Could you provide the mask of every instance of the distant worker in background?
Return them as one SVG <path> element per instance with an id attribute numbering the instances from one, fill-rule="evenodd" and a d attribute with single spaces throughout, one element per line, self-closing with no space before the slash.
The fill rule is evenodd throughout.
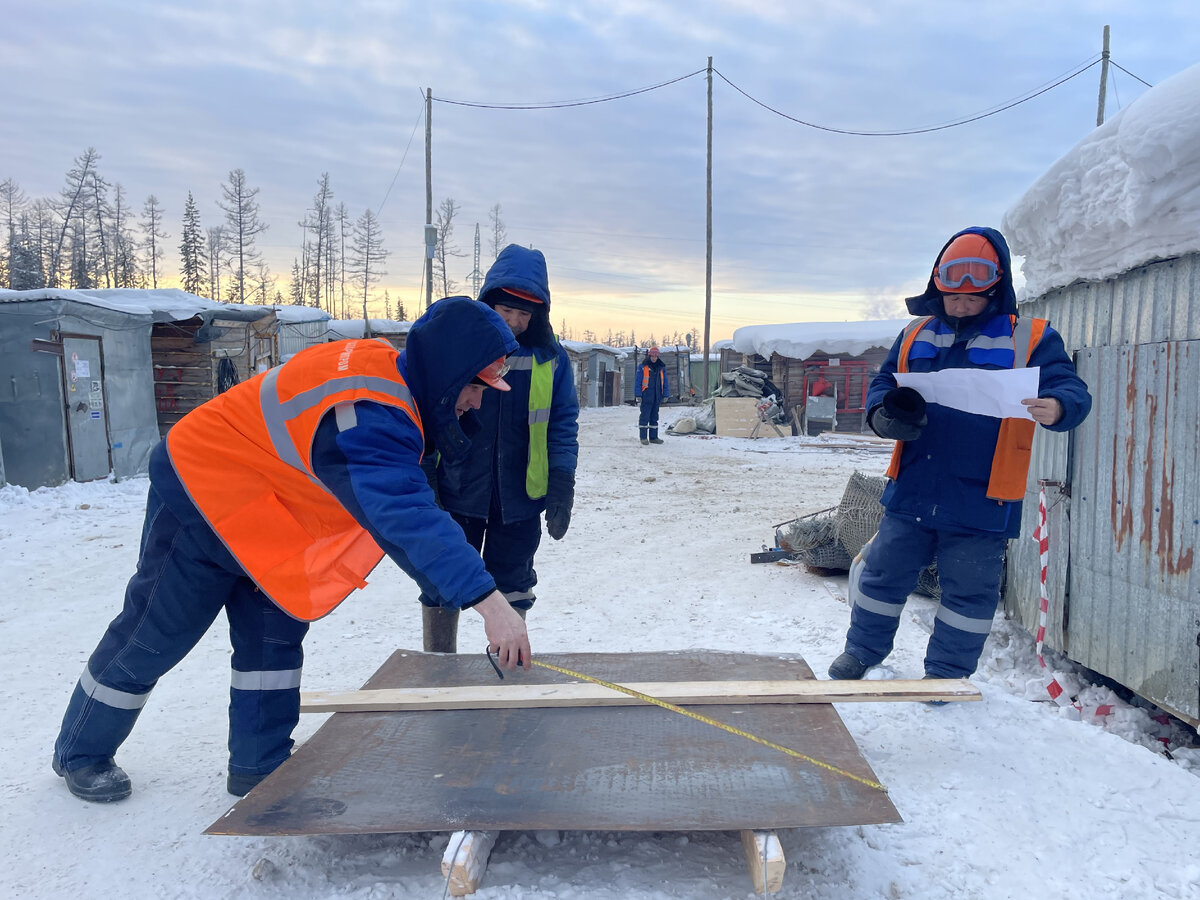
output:
<path id="1" fill-rule="evenodd" d="M 520 345 L 508 358 L 508 393 L 487 392 L 475 417 L 478 427 L 471 435 L 470 451 L 455 459 L 441 458 L 430 477 L 441 503 L 463 530 L 470 544 L 480 551 L 486 568 L 512 608 L 523 618 L 536 601 L 534 559 L 542 535 L 541 516 L 544 510 L 547 534 L 561 541 L 570 525 L 578 451 L 578 402 L 570 360 L 552 332 L 547 267 L 542 252 L 513 244 L 503 249 L 487 272 L 478 299 L 506 321 Z M 421 596 L 423 623 L 423 649 L 432 652 L 456 652 L 459 609 L 453 598 L 423 590 Z M 427 472 L 435 460 L 426 460 Z"/>
<path id="2" fill-rule="evenodd" d="M 489 644 L 504 667 L 531 666 L 528 634 L 459 528 L 437 505 L 419 463 L 424 452 L 459 453 L 468 445 L 461 426 L 484 394 L 506 392 L 505 355 L 518 346 L 502 318 L 466 297 L 437 301 L 413 326 L 401 353 L 382 340 L 348 340 L 321 344 L 299 352 L 284 364 L 230 388 L 184 416 L 150 454 L 150 485 L 137 569 L 127 586 L 123 609 L 107 628 L 74 687 L 54 749 L 52 766 L 74 796 L 93 802 L 120 801 L 131 794 L 131 780 L 114 760 L 159 679 L 188 654 L 224 609 L 232 644 L 227 790 L 243 796 L 290 756 L 299 712 L 303 641 L 311 622 L 331 612 L 387 555 L 426 590 L 438 590 L 455 609 L 473 608 L 483 616 Z"/>
<path id="3" fill-rule="evenodd" d="M 659 348 L 651 345 L 635 376 L 635 394 L 640 405 L 639 426 L 640 443 L 644 445 L 665 443 L 658 436 L 659 414 L 659 406 L 668 395 L 668 382 L 665 365 L 659 358 Z"/>
<path id="4" fill-rule="evenodd" d="M 916 319 L 899 335 L 867 394 L 868 423 L 878 436 L 896 440 L 882 501 L 886 509 L 879 530 L 853 562 L 848 583 L 852 610 L 844 651 L 828 669 L 831 679 L 858 679 L 889 655 L 907 597 L 915 587 L 920 571 L 936 559 L 942 595 L 924 660 L 926 678 L 963 678 L 975 672 L 999 599 L 1008 539 L 1018 537 L 1035 425 L 1061 433 L 1079 426 L 1090 410 L 1091 398 L 1059 336 L 1044 319 L 1019 318 L 1012 281 L 1010 251 L 1001 233 L 991 228 L 970 227 L 953 236 L 939 253 L 925 292 L 905 302 Z M 912 387 L 898 387 L 894 373 L 932 373 L 955 369 L 1011 370 L 1037 366 L 1039 373 L 1037 397 L 1022 399 L 1032 418 L 999 418 L 929 403 Z"/>

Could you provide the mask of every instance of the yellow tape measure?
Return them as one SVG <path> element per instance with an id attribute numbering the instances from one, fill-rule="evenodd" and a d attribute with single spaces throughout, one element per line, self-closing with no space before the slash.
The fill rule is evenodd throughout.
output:
<path id="1" fill-rule="evenodd" d="M 854 774 L 831 764 L 811 757 L 779 744 L 764 739 L 711 718 L 618 684 L 609 682 L 575 671 L 533 659 L 531 665 L 557 672 L 573 678 L 580 679 L 629 695 L 656 706 L 672 711 L 799 759 L 874 789 L 887 793 L 887 788 L 882 784 Z"/>

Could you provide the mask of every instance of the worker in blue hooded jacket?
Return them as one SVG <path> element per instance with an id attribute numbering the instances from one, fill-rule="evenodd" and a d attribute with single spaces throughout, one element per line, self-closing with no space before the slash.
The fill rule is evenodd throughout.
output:
<path id="1" fill-rule="evenodd" d="M 442 505 L 462 528 L 469 542 L 481 552 L 484 564 L 513 609 L 523 617 L 536 601 L 534 558 L 541 539 L 541 514 L 545 513 L 546 531 L 555 541 L 563 538 L 570 524 L 578 450 L 577 433 L 578 401 L 569 357 L 553 335 L 550 316 L 550 295 L 546 262 L 542 252 L 511 243 L 501 251 L 487 273 L 477 300 L 494 310 L 508 324 L 520 346 L 508 357 L 508 392 L 486 392 L 476 416 L 479 428 L 472 434 L 470 452 L 455 460 L 441 457 L 431 478 Z M 427 589 L 420 595 L 423 615 L 423 646 L 426 651 L 455 652 L 459 610 L 454 603 Z"/>
<path id="2" fill-rule="evenodd" d="M 851 620 L 844 651 L 829 668 L 830 678 L 857 679 L 891 653 L 902 610 L 921 570 L 936 560 L 942 595 L 924 662 L 926 677 L 965 677 L 975 671 L 999 600 L 1008 539 L 1018 537 L 1034 430 L 1039 426 L 1058 432 L 1070 431 L 1086 419 L 1092 400 L 1058 334 L 1044 320 L 1018 317 L 1008 244 L 998 230 L 973 226 L 954 235 L 939 253 L 925 292 L 905 302 L 916 319 L 899 335 L 867 395 L 868 424 L 879 435 L 896 441 L 882 502 L 886 509 L 878 532 L 855 560 L 850 571 Z M 911 387 L 897 387 L 896 372 L 930 373 L 959 368 L 1008 370 L 1036 366 L 1039 372 L 1037 396 L 1023 399 L 1031 418 L 996 418 L 929 402 Z"/>

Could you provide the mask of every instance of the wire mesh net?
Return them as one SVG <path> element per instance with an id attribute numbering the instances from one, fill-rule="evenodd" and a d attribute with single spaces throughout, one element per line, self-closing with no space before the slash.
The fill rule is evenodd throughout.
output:
<path id="1" fill-rule="evenodd" d="M 824 569 L 848 571 L 854 558 L 878 530 L 883 517 L 884 507 L 879 503 L 888 479 L 883 476 L 868 476 L 856 471 L 849 478 L 839 505 L 785 523 L 776 529 L 776 545 L 792 552 L 794 557 L 807 565 Z M 915 591 L 938 600 L 942 596 L 935 563 L 921 571 Z"/>
<path id="2" fill-rule="evenodd" d="M 836 532 L 838 540 L 852 560 L 877 531 L 882 520 L 884 508 L 879 501 L 888 480 L 883 476 L 868 476 L 856 471 L 849 478 L 836 514 Z"/>
<path id="3" fill-rule="evenodd" d="M 807 565 L 827 569 L 848 569 L 852 560 L 837 539 L 834 507 L 819 513 L 793 520 L 778 527 L 776 533 L 776 543 L 780 548 L 790 550 L 795 558 Z"/>

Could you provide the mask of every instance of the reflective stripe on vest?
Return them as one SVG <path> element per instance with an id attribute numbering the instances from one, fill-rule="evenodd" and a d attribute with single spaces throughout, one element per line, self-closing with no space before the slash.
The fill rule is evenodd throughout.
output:
<path id="1" fill-rule="evenodd" d="M 986 497 L 1001 502 L 1023 500 L 1031 456 L 1032 444 L 1036 423 L 1030 419 L 1004 418 L 1001 423 L 994 452 Z M 1024 368 L 1044 333 L 1048 320 L 1009 316 L 1011 337 L 1007 339 L 990 338 L 978 335 L 967 343 L 968 348 L 975 346 L 996 347 L 1008 343 L 1013 347 L 1013 368 Z M 911 348 L 919 332 L 935 320 L 932 315 L 915 321 L 906 326 L 898 353 L 897 372 L 908 373 L 908 359 Z M 902 452 L 902 442 L 896 441 L 886 474 L 893 479 L 898 477 Z M 931 343 L 943 346 L 936 338 L 945 336 L 934 335 Z"/>
<path id="2" fill-rule="evenodd" d="M 293 617 L 309 622 L 328 613 L 353 591 L 366 585 L 365 577 L 383 558 L 383 550 L 314 476 L 309 457 L 316 431 L 324 415 L 339 403 L 366 400 L 402 409 L 420 430 L 420 414 L 396 366 L 398 352 L 384 341 L 352 340 L 314 346 L 298 353 L 287 363 L 233 387 L 192 411 L 168 431 L 167 448 L 173 467 L 199 511 L 249 576 L 274 603 Z"/>

